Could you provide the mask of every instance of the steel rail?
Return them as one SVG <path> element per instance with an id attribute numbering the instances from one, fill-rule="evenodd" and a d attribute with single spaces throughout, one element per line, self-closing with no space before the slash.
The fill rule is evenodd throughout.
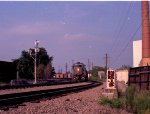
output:
<path id="1" fill-rule="evenodd" d="M 38 100 L 43 98 L 47 98 L 50 97 L 50 98 L 54 96 L 59 96 L 63 94 L 67 94 L 73 92 L 75 92 L 91 88 L 97 86 L 101 85 L 101 83 L 97 83 L 93 82 L 91 83 L 86 85 L 76 86 L 62 88 L 50 89 L 45 90 L 33 91 L 28 92 L 16 93 L 1 95 L 0 96 L 0 108 L 4 106 L 10 106 L 23 103 L 24 102 L 28 102 Z"/>
<path id="2" fill-rule="evenodd" d="M 47 83 L 41 84 L 36 84 L 22 85 L 11 85 L 13 86 L 9 85 L 5 86 L 0 86 L 0 90 L 13 89 L 27 88 L 37 87 L 44 86 L 58 85 L 65 84 L 69 84 L 76 83 L 71 81 L 72 80 L 66 80 L 68 79 L 64 80 L 60 79 L 61 80 L 53 80 Z"/>

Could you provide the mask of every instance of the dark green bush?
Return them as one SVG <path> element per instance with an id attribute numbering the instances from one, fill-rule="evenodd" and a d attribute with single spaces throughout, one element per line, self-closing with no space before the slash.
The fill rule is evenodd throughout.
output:
<path id="1" fill-rule="evenodd" d="M 150 91 L 136 91 L 135 87 L 133 86 L 129 86 L 126 91 L 126 100 L 125 98 L 126 104 L 126 108 L 129 109 L 138 114 L 147 114 L 150 110 Z"/>
<path id="2" fill-rule="evenodd" d="M 103 81 L 97 76 L 92 76 L 88 79 L 91 81 L 95 81 L 100 82 Z"/>
<path id="3" fill-rule="evenodd" d="M 132 109 L 133 108 L 133 104 L 135 93 L 136 90 L 134 86 L 129 86 L 128 88 L 127 86 L 126 93 L 126 108 L 129 109 L 127 108 Z"/>
<path id="4" fill-rule="evenodd" d="M 118 98 L 120 99 L 115 98 L 113 99 L 109 99 L 105 97 L 101 97 L 99 100 L 99 103 L 103 105 L 107 105 L 113 108 L 122 108 L 126 106 L 126 109 L 132 111 L 133 113 L 140 114 L 150 114 L 150 91 L 137 91 L 134 86 L 129 86 L 128 88 L 127 86 L 126 92 L 126 96 L 124 97 Z"/>
<path id="5" fill-rule="evenodd" d="M 101 97 L 99 101 L 100 104 L 104 105 L 108 105 L 113 108 L 121 108 L 122 106 L 122 102 L 121 104 L 120 100 L 115 98 L 116 99 L 109 99 L 105 97 Z"/>
<path id="6" fill-rule="evenodd" d="M 150 112 L 150 92 L 141 92 L 137 94 L 136 94 L 134 98 L 133 104 L 134 108 L 133 106 L 134 111 L 138 113 L 139 114 L 145 114 L 145 112 L 149 110 Z"/>
<path id="7" fill-rule="evenodd" d="M 112 99 L 110 106 L 113 108 L 121 108 L 122 106 L 122 104 L 120 100 L 118 99 Z"/>
<path id="8" fill-rule="evenodd" d="M 112 102 L 107 98 L 105 97 L 101 97 L 99 101 L 100 104 L 104 105 L 108 105 Z"/>

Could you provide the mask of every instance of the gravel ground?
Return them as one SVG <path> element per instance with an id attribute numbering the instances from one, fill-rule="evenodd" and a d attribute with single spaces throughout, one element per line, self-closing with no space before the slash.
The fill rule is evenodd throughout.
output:
<path id="1" fill-rule="evenodd" d="M 98 104 L 98 100 L 102 90 L 104 87 L 104 85 L 100 85 L 102 86 L 95 87 L 95 88 L 80 92 L 76 93 L 69 94 L 65 96 L 63 96 L 53 99 L 49 99 L 42 100 L 38 103 L 35 103 L 27 102 L 23 104 L 25 106 L 19 106 L 16 108 L 11 108 L 7 111 L 0 110 L 0 114 L 130 114 L 124 110 L 120 109 L 113 109 L 107 106 L 102 106 Z"/>
<path id="2" fill-rule="evenodd" d="M 24 88 L 12 89 L 0 90 L 0 95 L 14 93 L 26 92 L 33 91 L 41 90 L 45 89 L 49 89 L 60 88 L 67 87 L 76 86 L 77 84 L 77 86 L 81 85 L 85 85 L 89 83 L 90 82 L 83 82 L 81 83 L 68 84 L 60 85 L 44 86 L 36 87 L 28 88 Z"/>

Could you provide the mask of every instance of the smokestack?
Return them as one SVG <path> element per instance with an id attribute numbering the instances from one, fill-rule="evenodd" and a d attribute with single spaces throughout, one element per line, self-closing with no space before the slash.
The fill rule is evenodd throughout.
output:
<path id="1" fill-rule="evenodd" d="M 150 65 L 150 24 L 149 20 L 150 22 L 149 17 L 149 3 L 148 1 L 144 1 L 142 0 L 141 4 L 142 12 L 142 62 L 141 66 L 143 66 Z"/>

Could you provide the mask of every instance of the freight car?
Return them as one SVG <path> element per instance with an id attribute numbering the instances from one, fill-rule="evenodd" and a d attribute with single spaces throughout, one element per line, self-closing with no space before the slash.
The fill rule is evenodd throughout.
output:
<path id="1" fill-rule="evenodd" d="M 9 81 L 16 78 L 16 66 L 13 62 L 1 61 L 0 62 L 0 82 L 11 82 Z"/>
<path id="2" fill-rule="evenodd" d="M 88 74 L 86 68 L 86 66 L 82 63 L 78 62 L 74 64 L 73 64 L 72 68 L 72 72 L 73 78 L 75 81 L 88 81 Z"/>

